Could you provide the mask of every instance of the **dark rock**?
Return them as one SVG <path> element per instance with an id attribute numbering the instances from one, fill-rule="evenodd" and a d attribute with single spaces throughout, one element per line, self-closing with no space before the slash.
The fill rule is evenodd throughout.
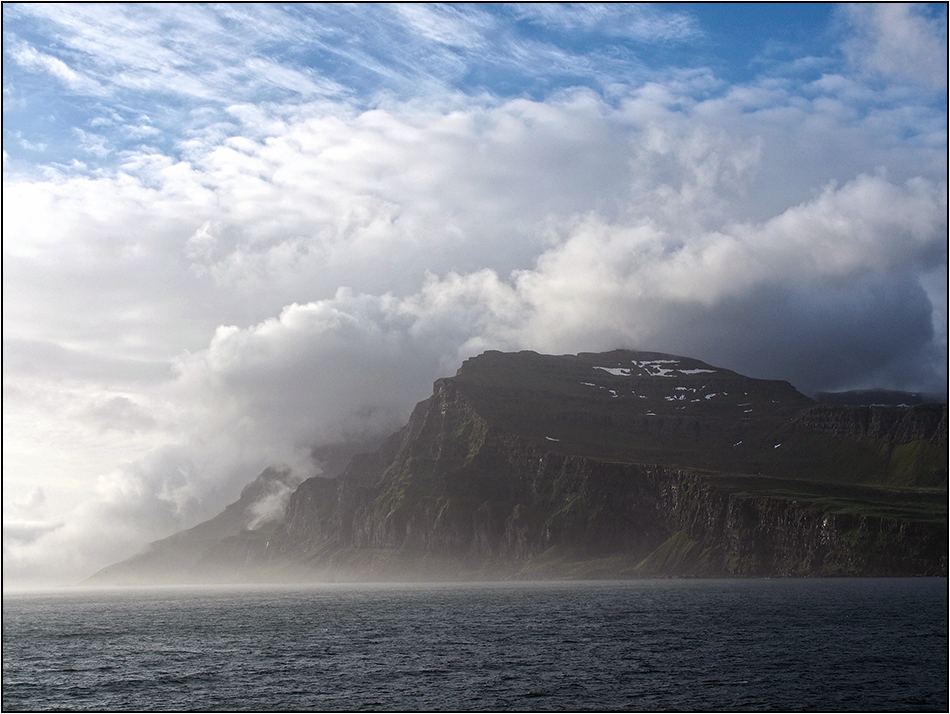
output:
<path id="1" fill-rule="evenodd" d="M 407 425 L 373 452 L 354 457 L 337 478 L 309 478 L 291 495 L 283 521 L 256 535 L 229 533 L 208 549 L 191 572 L 220 573 L 234 566 L 237 577 L 271 579 L 525 578 L 682 576 L 719 577 L 878 575 L 947 575 L 947 406 L 929 404 L 910 407 L 852 407 L 816 404 L 785 382 L 752 379 L 690 359 L 655 353 L 617 352 L 560 356 L 489 352 L 465 362 L 455 377 L 436 380 L 432 397 L 416 406 Z"/>
<path id="2" fill-rule="evenodd" d="M 432 398 L 418 405 L 407 426 L 376 454 L 353 461 L 332 490 L 324 483 L 320 507 L 304 506 L 310 490 L 303 486 L 293 498 L 286 523 L 273 538 L 280 561 L 347 569 L 350 577 L 418 575 L 421 565 L 438 562 L 451 574 L 489 574 L 497 576 L 584 576 L 606 568 L 605 575 L 770 576 L 946 574 L 946 492 L 886 488 L 890 447 L 913 444 L 946 466 L 946 406 L 931 405 L 909 408 L 850 408 L 816 405 L 784 383 L 760 382 L 681 359 L 680 367 L 706 376 L 700 381 L 678 378 L 657 385 L 660 376 L 607 375 L 597 389 L 630 388 L 648 394 L 656 420 L 639 419 L 618 395 L 571 399 L 571 391 L 592 368 L 677 357 L 631 353 L 555 358 L 525 353 L 515 356 L 488 353 L 485 366 L 479 358 L 466 363 L 455 378 L 437 380 Z M 680 416 L 658 399 L 702 382 L 707 394 L 736 393 L 736 398 Z M 755 424 L 743 424 L 743 406 L 761 413 Z M 739 455 L 731 454 L 739 435 L 753 442 Z M 616 458 L 616 454 L 645 455 L 665 463 Z M 387 553 L 387 559 L 367 562 L 366 553 Z M 318 542 L 322 556 L 307 558 Z M 584 433 L 585 425 L 596 425 L 598 433 Z"/>

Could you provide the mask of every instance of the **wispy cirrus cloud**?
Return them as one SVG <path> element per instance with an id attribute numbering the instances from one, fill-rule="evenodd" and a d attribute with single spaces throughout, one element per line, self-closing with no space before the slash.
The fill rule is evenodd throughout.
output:
<path id="1" fill-rule="evenodd" d="M 135 92 L 162 95 L 179 95 L 202 101 L 232 102 L 238 93 L 250 98 L 265 97 L 276 89 L 308 98 L 340 94 L 342 86 L 314 71 L 275 60 L 266 53 L 272 38 L 287 33 L 287 23 L 282 14 L 265 11 L 252 16 L 234 6 L 178 6 L 172 14 L 154 6 L 108 8 L 94 5 L 38 7 L 17 9 L 32 20 L 57 30 L 62 41 L 61 58 L 43 55 L 28 46 L 13 54 L 23 67 L 50 71 L 78 93 Z"/>
<path id="2" fill-rule="evenodd" d="M 408 28 L 422 37 L 436 43 L 469 51 L 484 49 L 488 44 L 484 36 L 486 31 L 493 29 L 497 23 L 489 13 L 464 11 L 450 5 L 408 4 L 393 4 L 392 9 Z"/>
<path id="3" fill-rule="evenodd" d="M 514 6 L 514 11 L 518 16 L 547 28 L 567 32 L 582 31 L 603 33 L 612 37 L 620 37 L 644 44 L 678 43 L 692 41 L 703 36 L 703 31 L 694 18 L 684 13 L 663 11 L 654 6 L 622 4 L 560 4 L 533 3 Z"/>
<path id="4" fill-rule="evenodd" d="M 29 70 L 45 73 L 62 83 L 72 91 L 85 94 L 100 95 L 105 94 L 105 89 L 93 79 L 73 69 L 64 62 L 58 58 L 39 51 L 31 45 L 24 43 L 16 43 L 18 44 L 9 52 L 16 63 Z"/>

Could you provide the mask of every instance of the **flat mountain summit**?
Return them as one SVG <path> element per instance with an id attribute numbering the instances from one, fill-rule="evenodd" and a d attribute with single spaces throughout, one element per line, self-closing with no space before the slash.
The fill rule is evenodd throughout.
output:
<path id="1" fill-rule="evenodd" d="M 338 476 L 308 478 L 293 491 L 282 514 L 267 523 L 249 522 L 213 538 L 171 537 L 177 548 L 173 573 L 159 546 L 97 573 L 90 582 L 335 580 L 348 579 L 711 576 L 945 575 L 947 570 L 947 406 L 938 403 L 907 406 L 844 406 L 817 403 L 783 381 L 753 379 L 685 356 L 618 350 L 574 355 L 487 352 L 464 362 L 455 376 L 436 380 L 432 396 L 416 407 L 407 425 L 374 451 L 354 456 Z M 253 504 L 242 502 L 240 513 L 255 513 Z M 218 533 L 203 524 L 191 532 Z"/>
<path id="2" fill-rule="evenodd" d="M 545 439 L 552 451 L 615 460 L 682 466 L 709 467 L 711 459 L 738 462 L 767 441 L 798 411 L 815 403 L 786 382 L 753 379 L 691 359 L 662 354 L 618 350 L 601 354 L 584 353 L 557 357 L 527 352 L 512 354 L 488 352 L 465 362 L 450 383 L 468 397 L 477 411 L 498 426 L 528 439 Z M 766 445 L 774 448 L 777 442 L 773 440 Z"/>
<path id="3" fill-rule="evenodd" d="M 552 356 L 525 351 L 517 353 L 486 352 L 463 363 L 455 377 L 439 381 L 463 392 L 478 413 L 500 428 L 527 439 L 546 442 L 550 451 L 610 460 L 838 482 L 877 483 L 946 487 L 946 458 L 937 458 L 938 447 L 946 444 L 946 405 L 915 405 L 912 409 L 878 406 L 837 410 L 806 397 L 785 381 L 755 379 L 693 359 L 660 353 L 619 350 L 604 353 Z M 934 447 L 912 455 L 897 447 L 903 443 L 923 440 Z M 911 423 L 922 433 L 904 433 Z"/>

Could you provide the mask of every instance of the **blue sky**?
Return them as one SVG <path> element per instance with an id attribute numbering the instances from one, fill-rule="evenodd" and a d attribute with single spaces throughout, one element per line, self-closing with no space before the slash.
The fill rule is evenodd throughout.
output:
<path id="1" fill-rule="evenodd" d="M 874 387 L 947 392 L 947 5 L 687 4 L 648 5 L 12 4 L 3 5 L 4 329 L 4 576 L 75 578 L 220 510 L 267 464 L 288 463 L 304 478 L 319 468 L 309 457 L 311 447 L 394 430 L 437 379 L 485 348 L 563 353 L 627 347 L 684 354 L 758 377 L 786 379 L 805 392 Z"/>
<path id="2" fill-rule="evenodd" d="M 692 70 L 711 71 L 717 83 L 709 92 L 762 77 L 784 78 L 802 84 L 847 68 L 847 58 L 840 46 L 849 29 L 834 4 L 677 4 L 665 5 L 436 5 L 406 6 L 277 5 L 265 6 L 183 6 L 173 9 L 142 5 L 113 8 L 10 5 L 5 10 L 4 145 L 8 158 L 28 164 L 79 161 L 88 165 L 107 164 L 105 153 L 151 146 L 180 153 L 180 141 L 211 124 L 229 121 L 224 109 L 234 102 L 299 104 L 321 97 L 366 109 L 390 97 L 398 100 L 455 91 L 471 96 L 543 98 L 558 90 L 585 85 L 610 97 L 611 89 Z M 915 9 L 919 17 L 945 22 L 945 4 Z M 89 136 L 105 138 L 98 146 Z"/>

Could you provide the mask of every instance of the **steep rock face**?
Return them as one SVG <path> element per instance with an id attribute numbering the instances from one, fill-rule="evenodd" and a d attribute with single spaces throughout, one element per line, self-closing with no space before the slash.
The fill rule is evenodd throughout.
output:
<path id="1" fill-rule="evenodd" d="M 838 464 L 846 455 L 853 463 L 861 465 L 865 473 L 864 481 L 907 487 L 947 488 L 948 413 L 947 404 L 921 404 L 909 407 L 881 406 L 842 406 L 818 405 L 804 411 L 790 423 L 787 431 L 801 439 L 812 437 L 819 441 L 831 439 Z"/>
<path id="2" fill-rule="evenodd" d="M 639 575 L 746 576 L 789 576 L 867 574 L 946 574 L 946 525 L 938 521 L 909 521 L 901 516 L 838 513 L 828 499 L 868 499 L 858 487 L 818 486 L 789 481 L 780 484 L 796 497 L 774 497 L 775 480 L 735 476 L 728 480 L 716 474 L 657 465 L 605 461 L 585 455 L 558 453 L 555 438 L 525 438 L 486 420 L 458 379 L 436 381 L 433 397 L 417 406 L 407 426 L 375 454 L 354 460 L 338 481 L 309 480 L 293 496 L 285 523 L 271 541 L 268 552 L 274 562 L 306 562 L 311 567 L 340 567 L 385 574 L 433 562 L 459 573 L 538 576 L 565 574 L 624 577 Z"/>
<path id="3" fill-rule="evenodd" d="M 876 439 L 895 444 L 904 444 L 916 441 L 922 441 L 946 448 L 948 430 L 946 405 L 934 404 L 922 404 L 908 407 L 886 406 L 847 406 L 817 405 L 809 409 L 796 421 L 804 429 L 857 439 Z"/>
<path id="4" fill-rule="evenodd" d="M 946 527 L 938 523 L 917 522 L 889 517 L 827 512 L 807 502 L 764 496 L 704 493 L 704 518 L 686 518 L 681 533 L 692 547 L 688 550 L 681 548 L 679 560 L 667 559 L 665 569 L 657 569 L 658 574 L 791 577 L 870 575 L 946 575 L 947 570 L 947 548 Z M 652 567 L 647 562 L 639 571 L 648 572 Z"/>

